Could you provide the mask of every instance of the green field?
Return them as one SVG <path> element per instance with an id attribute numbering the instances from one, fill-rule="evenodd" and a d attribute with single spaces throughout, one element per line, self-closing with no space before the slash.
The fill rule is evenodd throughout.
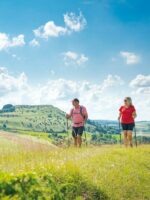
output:
<path id="1" fill-rule="evenodd" d="M 113 200 L 150 200 L 150 145 L 140 146 L 138 148 L 128 149 L 119 146 L 106 146 L 98 147 L 90 146 L 77 149 L 72 147 L 68 148 L 59 148 L 52 145 L 48 142 L 44 143 L 45 140 L 37 139 L 31 136 L 19 135 L 1 132 L 0 137 L 0 199 L 5 200 L 48 200 L 104 200 L 108 199 Z"/>

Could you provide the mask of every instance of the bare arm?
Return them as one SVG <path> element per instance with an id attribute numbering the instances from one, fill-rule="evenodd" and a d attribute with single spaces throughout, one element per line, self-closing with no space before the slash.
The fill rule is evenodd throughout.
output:
<path id="1" fill-rule="evenodd" d="M 137 116 L 137 114 L 135 110 L 132 114 L 132 117 L 135 119 Z"/>
<path id="2" fill-rule="evenodd" d="M 85 124 L 88 118 L 88 114 L 86 108 L 84 108 L 84 118 Z"/>
<path id="3" fill-rule="evenodd" d="M 70 119 L 72 116 L 72 109 L 69 114 L 66 114 L 66 119 Z"/>
<path id="4" fill-rule="evenodd" d="M 119 112 L 118 121 L 120 121 L 121 117 L 122 113 L 121 115 L 121 112 Z"/>
<path id="5" fill-rule="evenodd" d="M 86 114 L 85 117 L 85 122 L 86 122 L 88 118 L 88 114 Z"/>

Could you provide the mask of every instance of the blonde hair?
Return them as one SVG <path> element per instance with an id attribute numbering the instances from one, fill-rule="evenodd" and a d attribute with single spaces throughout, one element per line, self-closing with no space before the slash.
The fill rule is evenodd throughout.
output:
<path id="1" fill-rule="evenodd" d="M 132 102 L 132 101 L 131 97 L 126 97 L 125 100 L 127 100 L 131 107 L 133 105 Z"/>

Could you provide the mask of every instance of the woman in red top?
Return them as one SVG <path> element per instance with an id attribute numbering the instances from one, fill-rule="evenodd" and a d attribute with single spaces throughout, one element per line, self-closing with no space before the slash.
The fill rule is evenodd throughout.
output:
<path id="1" fill-rule="evenodd" d="M 118 120 L 120 121 L 121 119 L 121 123 L 124 135 L 124 143 L 127 148 L 128 144 L 128 141 L 131 147 L 133 146 L 132 141 L 132 135 L 133 129 L 135 125 L 134 119 L 135 119 L 137 115 L 136 116 L 136 112 L 135 108 L 132 103 L 132 99 L 130 97 L 126 97 L 124 100 L 124 105 L 120 107 L 119 112 L 119 116 Z"/>

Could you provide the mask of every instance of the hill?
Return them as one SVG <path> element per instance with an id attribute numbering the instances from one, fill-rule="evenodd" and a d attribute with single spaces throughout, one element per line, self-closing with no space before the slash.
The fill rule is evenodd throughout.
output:
<path id="1" fill-rule="evenodd" d="M 66 123 L 65 112 L 51 105 L 22 105 L 14 106 L 10 104 L 4 106 L 0 113 L 0 129 L 5 131 L 16 132 L 40 137 L 51 140 L 56 140 L 57 143 L 63 141 L 67 136 Z M 92 143 L 115 143 L 119 142 L 119 137 L 117 136 L 120 132 L 118 126 L 118 121 L 100 120 L 88 120 L 86 126 L 86 130 L 88 138 Z M 136 125 L 137 130 L 137 134 L 140 135 L 147 137 L 142 140 L 140 136 L 139 142 L 140 141 L 149 141 L 148 137 L 150 134 L 150 122 L 137 122 Z M 69 134 L 71 134 L 71 121 L 69 121 Z"/>
<path id="2" fill-rule="evenodd" d="M 12 130 L 22 130 L 39 132 L 56 133 L 65 133 L 66 131 L 66 123 L 65 112 L 51 105 L 26 105 L 10 106 L 14 108 L 13 112 L 12 110 L 10 113 L 9 110 L 6 111 L 5 107 L 10 107 L 9 103 L 8 105 L 4 106 L 0 114 L 0 128 L 2 129 L 4 128 Z M 108 133 L 108 126 L 111 121 L 106 124 L 104 121 L 97 121 L 99 122 L 92 120 L 87 120 L 86 130 L 91 133 L 99 132 L 104 133 Z M 111 133 L 118 133 L 118 128 L 117 126 L 112 130 Z M 71 123 L 70 121 L 70 125 L 71 127 Z"/>
<path id="3" fill-rule="evenodd" d="M 51 133 L 66 133 L 66 123 L 65 112 L 51 105 L 37 105 L 32 106 L 28 105 L 17 105 L 19 106 L 15 106 L 15 111 L 11 112 L 6 112 L 2 110 L 0 114 L 0 129 L 5 129 L 13 131 L 21 131 L 19 130 L 26 131 L 42 132 Z M 95 132 L 97 126 L 87 123 L 87 131 L 91 132 Z M 71 123 L 70 121 L 70 125 L 71 127 Z"/>

